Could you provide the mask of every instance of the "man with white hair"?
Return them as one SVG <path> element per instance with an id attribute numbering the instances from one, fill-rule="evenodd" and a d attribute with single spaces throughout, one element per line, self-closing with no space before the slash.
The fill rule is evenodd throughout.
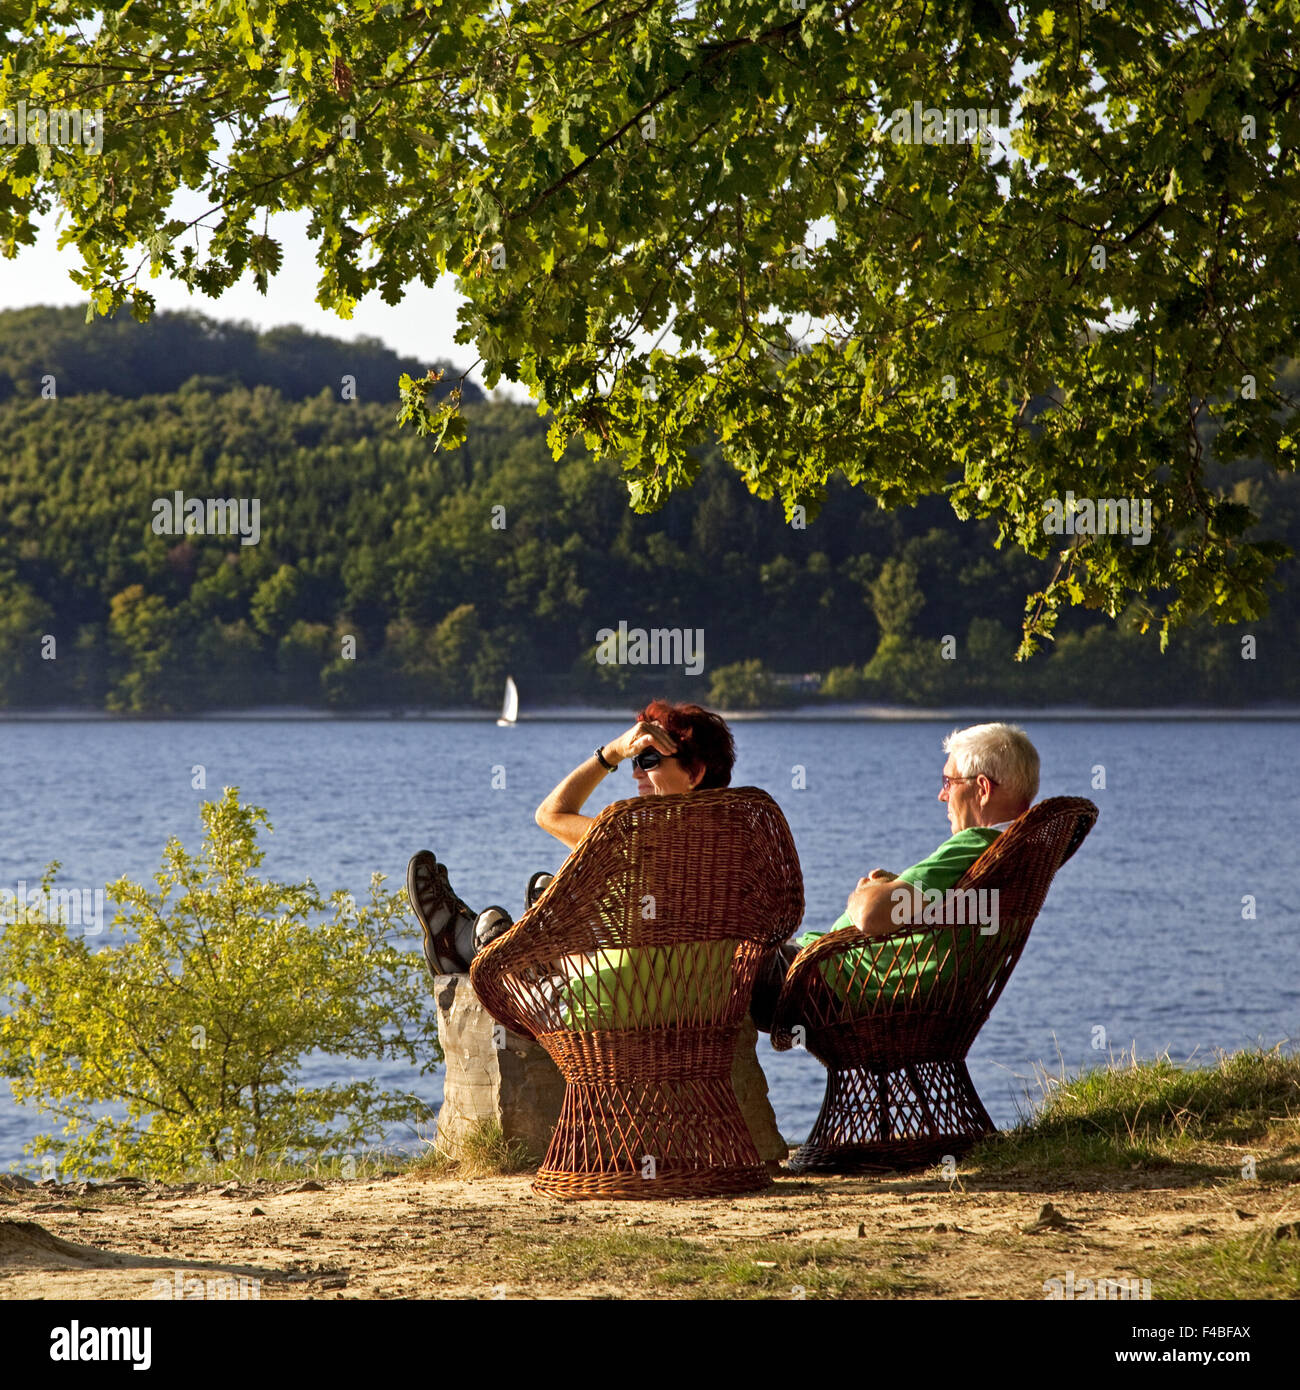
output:
<path id="1" fill-rule="evenodd" d="M 781 983 L 796 953 L 829 932 L 855 926 L 869 937 L 887 936 L 905 924 L 921 920 L 922 893 L 947 893 L 996 838 L 1028 809 L 1038 792 L 1040 761 L 1036 750 L 1022 729 L 1005 723 L 988 723 L 954 731 L 943 740 L 946 759 L 938 799 L 946 803 L 952 835 L 930 855 L 897 875 L 878 868 L 859 880 L 846 903 L 846 911 L 827 929 L 809 931 L 775 951 L 760 974 L 754 993 L 753 1015 L 759 1027 L 767 1031 Z M 900 882 L 921 892 L 899 893 Z"/>
<path id="2" fill-rule="evenodd" d="M 893 885 L 902 881 L 924 891 L 946 893 L 994 840 L 1030 807 L 1038 791 L 1040 759 L 1036 750 L 1021 728 L 1003 723 L 989 723 L 955 731 L 942 742 L 947 754 L 938 799 L 945 802 L 952 835 L 927 858 L 896 875 L 877 868 L 859 881 L 848 899 L 845 913 L 829 930 L 855 925 L 868 936 L 882 936 L 913 920 L 914 895 L 898 894 Z M 816 931 L 798 939 L 801 947 L 822 934 Z"/>

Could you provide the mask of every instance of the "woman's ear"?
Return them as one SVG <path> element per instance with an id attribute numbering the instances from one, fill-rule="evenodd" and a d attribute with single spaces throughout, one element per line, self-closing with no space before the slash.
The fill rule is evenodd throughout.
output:
<path id="1" fill-rule="evenodd" d="M 696 789 L 703 778 L 707 770 L 707 766 L 701 765 L 697 771 L 690 774 L 690 786 L 692 790 Z"/>

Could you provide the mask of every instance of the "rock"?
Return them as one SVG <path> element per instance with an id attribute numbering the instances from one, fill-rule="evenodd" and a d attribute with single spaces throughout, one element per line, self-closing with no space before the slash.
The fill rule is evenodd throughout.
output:
<path id="1" fill-rule="evenodd" d="M 300 1193 L 321 1192 L 325 1190 L 324 1185 L 314 1180 L 307 1180 L 288 1190 L 294 1193 Z"/>
<path id="2" fill-rule="evenodd" d="M 789 1147 L 780 1134 L 769 1098 L 767 1080 L 757 1056 L 758 1030 L 753 1020 L 746 1015 L 739 1034 L 732 1072 L 732 1083 L 748 1127 L 758 1150 L 760 1159 L 770 1163 L 785 1160 L 789 1154 Z"/>
<path id="3" fill-rule="evenodd" d="M 557 1067 L 539 1043 L 510 1031 L 495 1032 L 498 1026 L 474 993 L 467 973 L 437 977 L 435 984 L 439 1037 L 445 1060 L 444 1098 L 437 1117 L 437 1147 L 449 1157 L 456 1158 L 467 1135 L 486 1122 L 497 1122 L 506 1142 L 522 1141 L 538 1159 L 546 1152 L 562 1103 L 565 1083 Z M 494 1039 L 505 1044 L 497 1048 Z"/>
<path id="4" fill-rule="evenodd" d="M 1024 1228 L 1025 1233 L 1039 1233 L 1045 1230 L 1077 1231 L 1079 1227 L 1071 1222 L 1048 1201 L 1042 1207 L 1036 1222 Z"/>
<path id="5" fill-rule="evenodd" d="M 20 1174 L 2 1174 L 0 1178 L 0 1189 L 12 1191 L 19 1191 L 30 1190 L 36 1187 L 36 1183 Z"/>
<path id="6" fill-rule="evenodd" d="M 264 1210 L 258 1207 L 253 1207 L 250 1213 L 251 1216 L 265 1216 L 266 1214 Z"/>

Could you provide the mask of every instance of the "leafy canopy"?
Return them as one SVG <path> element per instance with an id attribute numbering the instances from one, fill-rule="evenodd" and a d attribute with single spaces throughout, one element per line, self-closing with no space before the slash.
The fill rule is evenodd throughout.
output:
<path id="1" fill-rule="evenodd" d="M 441 1057 L 422 955 L 402 947 L 411 930 L 403 894 L 386 892 L 380 874 L 373 875 L 369 902 L 359 905 L 341 890 L 324 901 L 311 881 L 293 885 L 259 879 L 258 825 L 271 829 L 264 809 L 238 803 L 238 788 L 226 788 L 222 799 L 202 806 L 206 838 L 200 854 L 190 856 L 175 837 L 168 841 L 155 893 L 124 878 L 108 886 L 109 900 L 120 905 L 104 941 L 64 920 L 52 864 L 42 883 L 42 902 L 12 907 L 0 941 L 0 991 L 9 1002 L 0 1022 L 0 1074 L 9 1075 L 15 1097 L 64 1120 L 63 1137 L 42 1135 L 33 1150 L 58 1153 L 65 1175 L 142 1171 L 161 1178 L 181 1175 L 199 1165 L 353 1149 L 424 1112 L 416 1096 L 382 1091 L 372 1079 L 304 1087 L 301 1066 L 310 1052 L 349 1058 L 405 1058 L 426 1074 Z M 95 1112 L 110 1101 L 126 1109 L 124 1118 Z"/>
<path id="2" fill-rule="evenodd" d="M 836 472 L 893 506 L 943 492 L 959 515 L 992 517 L 1003 541 L 1061 564 L 1028 608 L 1026 652 L 1066 600 L 1119 612 L 1137 594 L 1162 632 L 1200 612 L 1228 622 L 1260 614 L 1281 547 L 1247 538 L 1253 514 L 1219 487 L 1211 465 L 1251 455 L 1292 470 L 1297 446 L 1274 368 L 1300 321 L 1300 255 L 1293 218 L 1300 195 L 1300 0 L 1247 8 L 1240 0 L 1138 0 L 1122 5 L 990 0 L 716 0 L 694 4 L 455 0 L 337 6 L 302 0 L 144 0 L 101 15 L 81 0 L 55 6 L 6 4 L 0 100 L 103 109 L 103 153 L 60 146 L 0 146 L 0 246 L 9 254 L 35 238 L 34 215 L 59 205 L 93 311 L 151 312 L 145 269 L 215 295 L 249 271 L 263 291 L 281 262 L 266 214 L 306 209 L 319 258 L 319 303 L 346 316 L 366 292 L 397 304 L 408 285 L 454 272 L 465 298 L 458 341 L 475 343 L 490 387 L 504 375 L 526 384 L 552 423 L 555 457 L 574 434 L 623 460 L 634 506 L 651 510 L 696 475 L 695 449 L 713 434 L 754 493 L 813 509 Z M 1071 490 L 1088 497 L 1150 497 L 1156 520 L 1151 542 L 1044 534 L 1043 502 Z M 923 108 L 984 113 L 1010 137 L 907 144 L 893 112 Z M 466 434 L 454 398 L 429 406 L 429 381 L 406 378 L 404 416 L 451 448 Z M 1213 462 L 1197 424 L 1218 422 Z"/>

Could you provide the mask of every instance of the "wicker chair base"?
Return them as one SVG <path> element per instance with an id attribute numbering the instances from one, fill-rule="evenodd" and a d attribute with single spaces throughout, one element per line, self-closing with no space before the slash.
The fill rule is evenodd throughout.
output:
<path id="1" fill-rule="evenodd" d="M 541 1195 L 562 1200 L 620 1199 L 628 1200 L 690 1199 L 736 1195 L 760 1191 L 773 1185 L 773 1178 L 762 1163 L 754 1167 L 712 1168 L 694 1171 L 658 1172 L 653 1180 L 643 1179 L 637 1174 L 615 1173 L 588 1173 L 542 1168 L 532 1186 L 533 1191 Z"/>
<path id="2" fill-rule="evenodd" d="M 893 1171 L 932 1166 L 946 1155 L 961 1156 L 980 1139 L 997 1131 L 975 1089 L 964 1060 L 910 1064 L 889 1071 L 858 1066 L 829 1067 L 822 1108 L 807 1141 L 787 1160 L 791 1172 L 844 1172 Z"/>
<path id="3" fill-rule="evenodd" d="M 724 1074 L 692 1078 L 661 1074 L 680 1069 L 680 1059 L 661 1056 L 660 1075 L 620 1081 L 575 1081 L 572 1055 L 561 1113 L 534 1190 L 563 1199 L 612 1197 L 642 1199 L 715 1196 L 757 1190 L 771 1184 L 771 1178 L 758 1153 L 731 1084 L 730 1061 L 733 1040 L 729 1035 L 712 1068 Z"/>
<path id="4" fill-rule="evenodd" d="M 792 1173 L 811 1173 L 820 1172 L 841 1174 L 903 1172 L 932 1167 L 946 1156 L 961 1157 L 984 1135 L 937 1136 L 920 1140 L 858 1145 L 819 1145 L 807 1143 L 792 1154 L 785 1167 Z"/>

